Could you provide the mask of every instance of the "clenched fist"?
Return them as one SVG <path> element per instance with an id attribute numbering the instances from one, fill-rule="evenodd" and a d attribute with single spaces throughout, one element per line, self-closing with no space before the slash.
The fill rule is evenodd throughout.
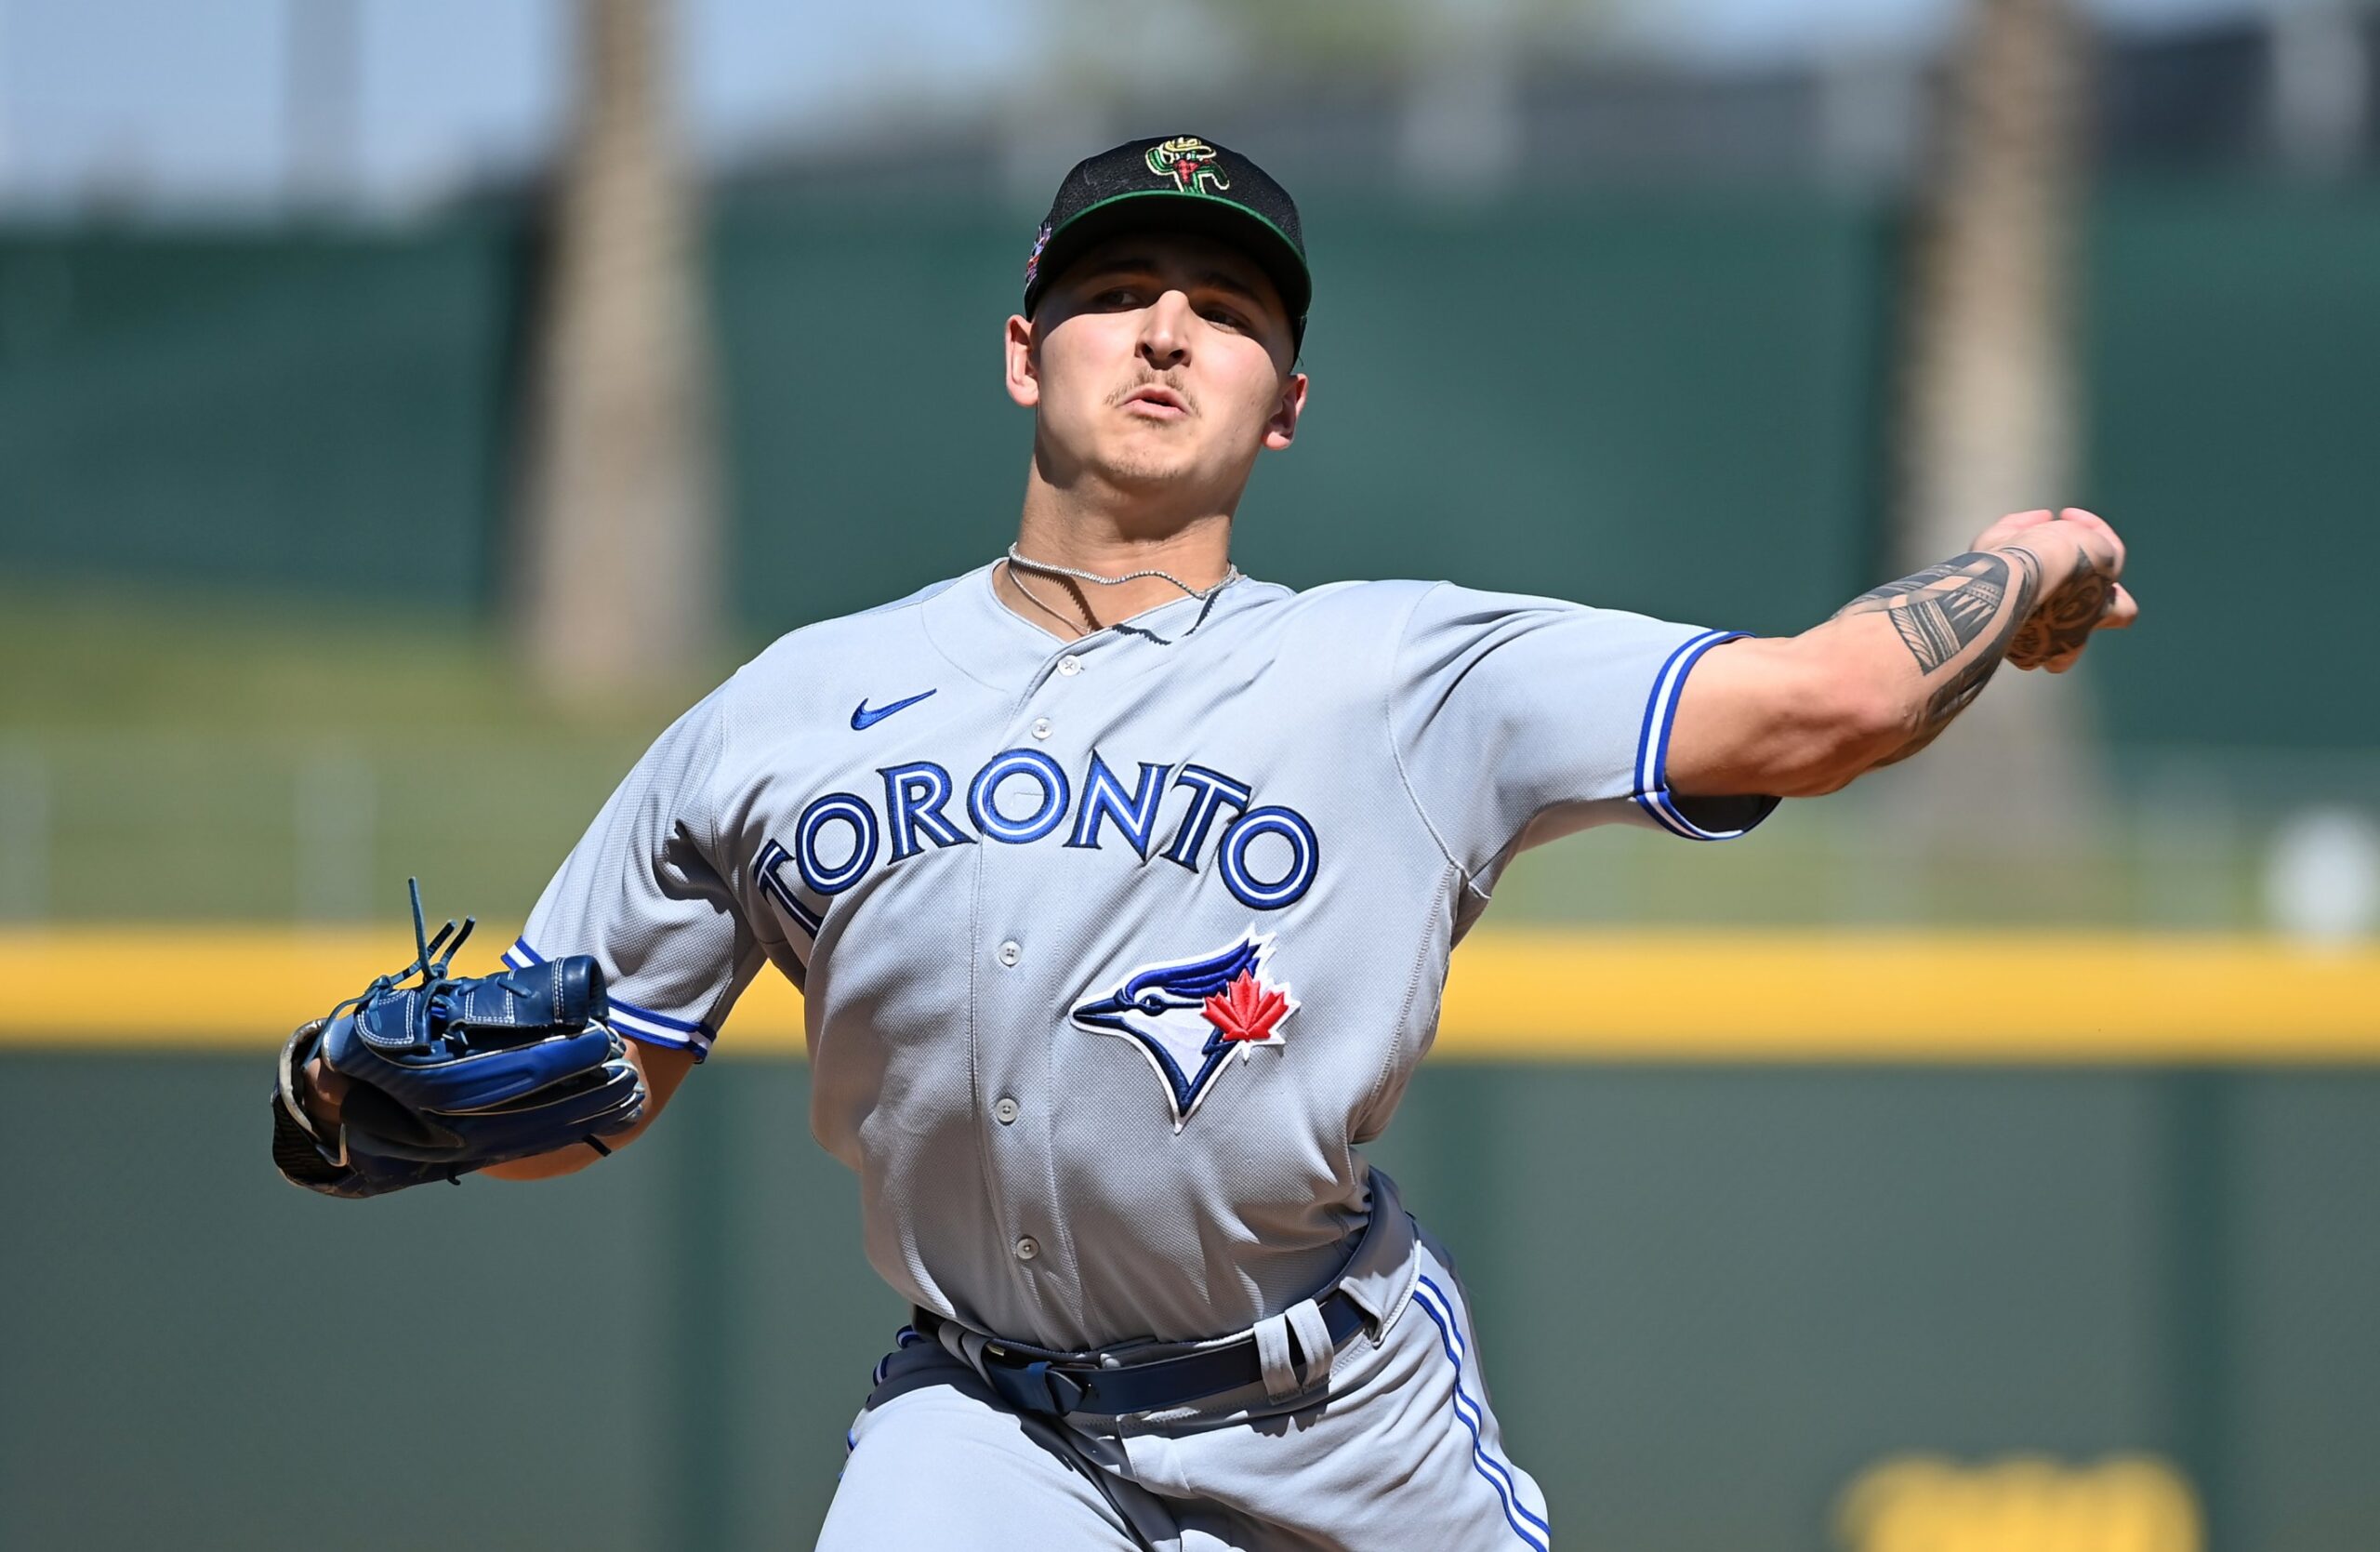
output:
<path id="1" fill-rule="evenodd" d="M 2032 608 L 2011 640 L 2004 660 L 2020 669 L 2062 672 L 2074 665 L 2095 630 L 2128 628 L 2138 616 L 2137 603 L 2120 582 L 2126 557 L 2124 542 L 2104 520 L 2084 509 L 2068 508 L 2059 511 L 2037 510 L 2004 516 L 1977 537 L 1972 548 L 1977 551 L 2016 550 L 2031 558 L 2040 567 L 2039 590 Z"/>

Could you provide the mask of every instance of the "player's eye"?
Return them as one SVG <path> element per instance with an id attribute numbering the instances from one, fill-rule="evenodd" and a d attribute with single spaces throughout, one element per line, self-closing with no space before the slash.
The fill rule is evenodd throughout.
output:
<path id="1" fill-rule="evenodd" d="M 1091 299 L 1092 306 L 1128 308 L 1141 304 L 1139 293 L 1133 288 L 1127 286 L 1117 286 L 1105 289 L 1094 295 Z"/>
<path id="2" fill-rule="evenodd" d="M 1245 331 L 1248 325 L 1244 318 L 1231 309 L 1218 305 L 1210 305 L 1202 310 L 1202 316 L 1210 323 L 1236 330 Z"/>

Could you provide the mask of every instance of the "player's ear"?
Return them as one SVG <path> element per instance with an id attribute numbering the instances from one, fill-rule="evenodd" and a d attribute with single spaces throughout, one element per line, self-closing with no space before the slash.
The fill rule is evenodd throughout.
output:
<path id="1" fill-rule="evenodd" d="M 1276 451 L 1291 445 L 1306 400 L 1309 380 L 1304 373 L 1291 372 L 1284 384 L 1272 414 L 1266 422 L 1263 445 Z"/>
<path id="2" fill-rule="evenodd" d="M 1006 388 L 1012 402 L 1023 407 L 1032 408 L 1038 405 L 1040 391 L 1038 374 L 1038 364 L 1034 357 L 1034 325 L 1023 315 L 1012 315 L 1007 320 L 1004 338 Z"/>

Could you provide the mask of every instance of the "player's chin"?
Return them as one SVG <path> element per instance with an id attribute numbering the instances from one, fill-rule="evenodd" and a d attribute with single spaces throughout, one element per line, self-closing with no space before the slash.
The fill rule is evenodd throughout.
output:
<path id="1" fill-rule="evenodd" d="M 1206 468 L 1196 448 L 1185 444 L 1170 444 L 1157 438 L 1137 444 L 1116 447 L 1106 460 L 1109 480 L 1120 487 L 1130 489 L 1159 489 L 1199 481 Z"/>

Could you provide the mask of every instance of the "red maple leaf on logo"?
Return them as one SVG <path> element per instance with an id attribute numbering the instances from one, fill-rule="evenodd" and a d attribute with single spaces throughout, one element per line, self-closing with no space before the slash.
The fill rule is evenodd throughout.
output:
<path id="1" fill-rule="evenodd" d="M 1209 996 L 1203 1003 L 1202 1015 L 1220 1031 L 1224 1041 L 1264 1042 L 1289 1008 L 1286 993 L 1262 985 L 1251 973 L 1244 971 L 1223 993 Z"/>

